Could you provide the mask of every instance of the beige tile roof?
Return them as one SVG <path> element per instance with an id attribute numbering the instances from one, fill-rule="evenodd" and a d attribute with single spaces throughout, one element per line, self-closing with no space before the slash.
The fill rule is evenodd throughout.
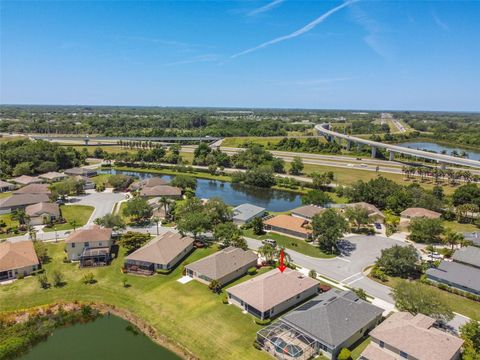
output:
<path id="1" fill-rule="evenodd" d="M 422 208 L 409 208 L 400 213 L 401 217 L 411 218 L 418 217 L 423 217 L 427 218 L 436 219 L 440 217 L 442 215 L 439 213 L 428 209 Z"/>
<path id="2" fill-rule="evenodd" d="M 43 174 L 39 175 L 40 178 L 50 180 L 54 180 L 58 178 L 65 178 L 69 176 L 66 174 L 54 171 L 55 172 L 50 172 Z"/>
<path id="3" fill-rule="evenodd" d="M 12 192 L 15 194 L 51 194 L 48 184 L 30 184 Z"/>
<path id="4" fill-rule="evenodd" d="M 33 183 L 38 183 L 42 181 L 38 177 L 34 177 L 26 175 L 23 175 L 12 179 L 13 182 L 23 185 L 27 185 Z"/>
<path id="5" fill-rule="evenodd" d="M 305 220 L 291 216 L 282 214 L 269 219 L 264 222 L 265 225 L 273 226 L 293 231 L 300 233 L 309 234 L 313 232 L 305 226 L 309 223 Z"/>
<path id="6" fill-rule="evenodd" d="M 141 261 L 158 264 L 167 264 L 193 244 L 194 240 L 191 238 L 186 236 L 182 237 L 179 233 L 168 232 L 156 237 L 148 243 L 126 257 L 125 260 L 130 260 Z"/>
<path id="7" fill-rule="evenodd" d="M 186 266 L 186 268 L 195 271 L 208 277 L 211 279 L 220 279 L 251 263 L 256 262 L 259 257 L 250 250 L 245 251 L 239 248 L 229 247 L 222 250 Z"/>
<path id="8" fill-rule="evenodd" d="M 134 183 L 130 185 L 130 189 L 135 190 L 142 189 L 140 188 L 159 186 L 165 185 L 169 185 L 169 181 L 165 179 L 158 177 L 153 177 L 151 178 L 145 179 L 141 181 L 134 182 Z"/>
<path id="9" fill-rule="evenodd" d="M 463 344 L 463 340 L 432 327 L 434 319 L 421 314 L 414 316 L 409 313 L 403 312 L 399 312 L 393 314 L 373 330 L 370 334 L 372 337 L 408 354 L 413 357 L 419 360 L 451 360 Z"/>
<path id="10" fill-rule="evenodd" d="M 287 268 L 283 273 L 276 269 L 270 271 L 228 289 L 227 292 L 242 300 L 246 303 L 261 311 L 266 311 L 307 290 L 318 286 L 319 282 L 297 271 Z"/>
<path id="11" fill-rule="evenodd" d="M 305 205 L 292 210 L 291 213 L 294 214 L 310 219 L 314 217 L 315 215 L 319 214 L 325 210 L 325 208 L 319 206 L 313 205 Z"/>
<path id="12" fill-rule="evenodd" d="M 39 261 L 34 248 L 32 241 L 28 241 L 12 242 L 6 241 L 0 244 L 0 271 L 5 271 L 10 270 L 17 269 L 29 266 L 38 265 Z"/>
<path id="13" fill-rule="evenodd" d="M 95 225 L 89 228 L 81 229 L 75 231 L 69 235 L 65 241 L 65 243 L 75 243 L 92 242 L 106 241 L 110 240 L 112 235 L 112 229 L 108 228 L 103 228 L 99 226 Z"/>
<path id="14" fill-rule="evenodd" d="M 387 351 L 382 349 L 375 344 L 370 343 L 365 349 L 362 353 L 361 356 L 365 357 L 368 360 L 396 360 L 399 358 L 395 357 L 392 353 L 387 352 Z"/>
<path id="15" fill-rule="evenodd" d="M 41 202 L 43 203 L 39 203 L 27 206 L 25 210 L 26 214 L 31 217 L 40 216 L 44 214 L 49 214 L 59 218 L 60 214 L 59 205 L 55 203 L 51 203 Z"/>
<path id="16" fill-rule="evenodd" d="M 373 216 L 376 215 L 384 218 L 385 217 L 384 215 L 375 205 L 364 202 L 358 202 L 356 203 L 352 203 L 345 205 L 348 207 L 360 207 L 366 210 L 367 210 L 369 216 Z"/>
<path id="17" fill-rule="evenodd" d="M 160 186 L 149 187 L 145 187 L 140 190 L 140 195 L 143 196 L 155 196 L 159 197 L 166 196 L 181 196 L 182 192 L 180 188 L 167 185 L 158 185 Z"/>
<path id="18" fill-rule="evenodd" d="M 15 186 L 14 184 L 10 183 L 0 180 L 0 188 L 11 187 Z"/>
<path id="19" fill-rule="evenodd" d="M 0 208 L 7 208 L 25 206 L 42 202 L 49 202 L 50 200 L 48 194 L 13 194 L 12 196 L 0 200 Z"/>

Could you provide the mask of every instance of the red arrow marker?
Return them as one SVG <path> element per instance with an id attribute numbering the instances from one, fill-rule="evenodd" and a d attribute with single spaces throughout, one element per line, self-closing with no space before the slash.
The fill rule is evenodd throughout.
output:
<path id="1" fill-rule="evenodd" d="M 280 259 L 278 269 L 283 273 L 286 268 L 287 268 L 284 264 L 284 251 L 285 250 L 281 249 L 280 254 Z"/>

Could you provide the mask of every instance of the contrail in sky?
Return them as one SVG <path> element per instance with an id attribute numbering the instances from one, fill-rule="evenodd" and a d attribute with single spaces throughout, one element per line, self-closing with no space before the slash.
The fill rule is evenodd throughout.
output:
<path id="1" fill-rule="evenodd" d="M 257 46 L 250 48 L 238 53 L 231 56 L 231 58 L 235 58 L 255 51 L 269 46 L 278 43 L 291 39 L 295 38 L 301 35 L 310 31 L 329 17 L 338 11 L 350 5 L 359 0 L 349 0 L 336 7 L 333 8 L 320 16 L 313 21 L 301 28 L 287 35 L 282 36 L 269 41 L 263 43 Z"/>

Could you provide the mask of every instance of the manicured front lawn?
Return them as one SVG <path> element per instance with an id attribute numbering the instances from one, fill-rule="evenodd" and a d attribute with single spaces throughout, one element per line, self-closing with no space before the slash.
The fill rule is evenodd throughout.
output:
<path id="1" fill-rule="evenodd" d="M 13 220 L 11 214 L 4 214 L 0 215 L 0 222 L 4 222 L 6 226 L 1 229 L 5 230 L 9 228 L 14 228 L 19 226 L 19 222 L 17 220 Z M 17 236 L 21 235 L 25 233 L 25 231 L 21 232 L 17 233 L 19 234 L 7 233 L 0 234 L 0 239 L 2 239 L 10 237 Z"/>
<path id="2" fill-rule="evenodd" d="M 370 343 L 372 338 L 368 337 L 364 339 L 361 342 L 354 344 L 354 348 L 352 349 L 351 350 L 352 359 L 356 360 L 357 359 L 359 358 L 361 354 Z"/>
<path id="3" fill-rule="evenodd" d="M 303 240 L 292 238 L 282 235 L 270 232 L 263 235 L 254 235 L 252 229 L 247 229 L 245 232 L 245 236 L 256 239 L 260 240 L 271 239 L 275 240 L 279 246 L 284 247 L 309 256 L 320 258 L 332 258 L 336 255 L 330 255 L 322 252 L 319 248 L 312 245 Z"/>
<path id="4" fill-rule="evenodd" d="M 471 224 L 462 224 L 455 221 L 444 221 L 443 224 L 446 228 L 450 229 L 456 232 L 471 232 L 480 231 L 480 228 L 475 225 Z"/>
<path id="5" fill-rule="evenodd" d="M 77 228 L 84 226 L 88 221 L 90 217 L 94 210 L 94 207 L 90 206 L 82 205 L 60 205 L 62 216 L 67 222 L 63 224 L 59 224 L 52 228 L 44 228 L 44 232 L 49 232 L 57 230 L 66 230 L 73 229 L 72 225 L 69 225 L 71 221 L 75 220 L 77 224 Z"/>
<path id="6" fill-rule="evenodd" d="M 461 314 L 476 320 L 480 322 L 480 303 L 466 298 L 440 289 L 434 286 L 429 285 L 433 290 L 436 294 L 437 298 L 445 302 L 453 311 Z M 398 278 L 389 277 L 387 282 L 379 282 L 387 286 L 393 287 L 398 281 L 402 280 Z M 372 278 L 373 280 L 378 281 L 378 280 Z"/>
<path id="7" fill-rule="evenodd" d="M 108 303 L 125 309 L 145 320 L 161 334 L 186 347 L 201 359 L 253 359 L 266 360 L 271 358 L 265 353 L 254 349 L 252 345 L 256 332 L 262 327 L 255 324 L 251 315 L 245 315 L 237 306 L 221 304 L 223 295 L 213 294 L 206 285 L 193 281 L 183 285 L 176 281 L 181 275 L 183 265 L 177 267 L 170 275 L 157 275 L 149 277 L 122 274 L 121 267 L 123 263 L 124 253 L 122 248 L 118 257 L 110 266 L 101 268 L 80 269 L 77 264 L 66 264 L 62 262 L 64 254 L 64 243 L 49 243 L 48 248 L 52 261 L 45 265 L 46 273 L 51 279 L 52 270 L 57 269 L 63 273 L 67 284 L 61 288 L 41 289 L 36 278 L 32 277 L 17 281 L 12 284 L 0 287 L 0 311 L 12 311 L 60 301 L 91 301 Z M 214 248 L 196 249 L 186 260 L 190 263 L 214 252 Z M 81 280 L 84 274 L 89 272 L 93 273 L 98 283 L 86 286 Z M 124 287 L 122 280 L 126 276 L 130 287 Z"/>

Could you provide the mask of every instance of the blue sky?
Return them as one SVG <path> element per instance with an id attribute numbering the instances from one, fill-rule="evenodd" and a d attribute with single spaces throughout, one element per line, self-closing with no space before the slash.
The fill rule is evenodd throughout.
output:
<path id="1" fill-rule="evenodd" d="M 274 107 L 291 108 L 437 110 L 480 111 L 480 1 L 300 1 L 290 0 L 252 1 L 135 1 L 50 1 L 1 1 L 0 103 L 189 106 Z"/>

